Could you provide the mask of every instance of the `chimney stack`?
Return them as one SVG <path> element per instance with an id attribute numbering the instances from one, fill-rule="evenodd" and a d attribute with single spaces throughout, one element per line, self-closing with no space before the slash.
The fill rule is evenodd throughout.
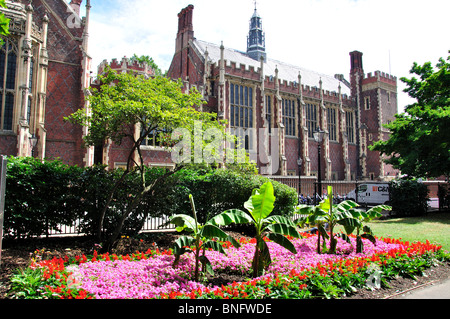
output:
<path id="1" fill-rule="evenodd" d="M 193 20 L 193 11 L 194 7 L 193 5 L 189 5 L 181 11 L 178 15 L 178 30 L 176 44 L 176 53 L 186 47 L 191 39 L 194 39 Z"/>
<path id="2" fill-rule="evenodd" d="M 350 52 L 351 60 L 351 73 L 357 72 L 359 73 L 363 73 L 362 57 L 363 53 L 358 51 L 352 51 L 354 52 Z"/>

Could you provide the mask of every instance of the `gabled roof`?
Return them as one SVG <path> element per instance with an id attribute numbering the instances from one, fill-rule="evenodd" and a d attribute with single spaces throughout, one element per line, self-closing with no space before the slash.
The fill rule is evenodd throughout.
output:
<path id="1" fill-rule="evenodd" d="M 268 58 L 264 64 L 264 74 L 267 76 L 275 76 L 275 69 L 278 68 L 278 76 L 281 81 L 285 80 L 288 82 L 298 82 L 298 74 L 301 74 L 302 85 L 307 85 L 311 87 L 319 87 L 320 80 L 322 80 L 322 86 L 323 90 L 333 92 L 339 92 L 339 84 L 341 87 L 341 93 L 350 96 L 350 90 L 348 86 L 333 76 L 323 74 L 276 60 Z M 260 62 L 251 58 L 245 53 L 234 49 L 224 48 L 224 58 L 228 64 L 234 61 L 239 68 L 240 63 L 247 67 L 252 66 L 256 71 L 260 66 Z M 210 62 L 219 64 L 220 58 L 220 45 L 210 43 L 196 39 L 194 39 L 193 44 L 200 54 L 204 57 L 207 49 Z"/>

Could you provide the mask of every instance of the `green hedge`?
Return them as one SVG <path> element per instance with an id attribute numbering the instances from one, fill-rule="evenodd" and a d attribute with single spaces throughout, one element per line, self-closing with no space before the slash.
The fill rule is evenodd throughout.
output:
<path id="1" fill-rule="evenodd" d="M 80 223 L 79 231 L 93 236 L 97 229 L 100 212 L 115 181 L 120 178 L 120 170 L 106 171 L 103 166 L 97 166 L 85 168 L 65 165 L 59 160 L 42 162 L 36 159 L 27 157 L 8 157 L 5 205 L 4 233 L 6 238 L 27 238 L 45 235 L 51 229 L 58 230 L 57 226 L 72 225 L 78 219 Z M 137 174 L 132 174 L 127 178 L 115 197 L 113 203 L 109 208 L 104 223 L 104 232 L 107 234 L 111 233 L 123 209 L 131 200 L 131 190 L 139 186 L 139 180 Z M 132 231 L 142 224 L 148 210 L 146 201 L 143 201 L 133 214 L 124 227 L 124 231 Z"/>
<path id="2" fill-rule="evenodd" d="M 106 202 L 107 197 L 114 184 L 121 176 L 122 170 L 107 170 L 102 166 L 83 168 L 65 165 L 60 161 L 42 161 L 32 158 L 21 158 L 9 157 L 8 162 L 5 209 L 4 235 L 10 238 L 27 238 L 45 235 L 49 229 L 55 229 L 59 225 L 72 225 L 77 219 L 79 223 L 79 231 L 88 235 L 97 235 L 97 231 L 100 213 Z M 147 194 L 125 223 L 122 234 L 133 235 L 140 231 L 147 217 L 156 217 L 181 213 L 191 214 L 188 194 L 193 194 L 201 223 L 226 209 L 237 208 L 244 209 L 243 204 L 250 196 L 253 189 L 258 188 L 268 179 L 261 176 L 231 170 L 187 168 L 176 173 L 157 185 L 153 192 Z M 110 235 L 127 205 L 131 203 L 136 191 L 140 187 L 140 179 L 137 173 L 128 175 L 107 211 L 104 223 L 103 235 Z M 297 201 L 296 190 L 273 180 L 276 199 L 274 213 L 284 215 L 292 213 Z M 165 169 L 154 168 L 147 171 L 147 182 L 150 182 L 165 173 Z"/>
<path id="3" fill-rule="evenodd" d="M 400 216 L 417 216 L 425 214 L 427 212 L 429 196 L 428 195 L 429 190 L 427 186 L 417 180 L 405 179 L 400 179 L 398 180 L 394 180 L 389 183 L 390 200 L 390 204 L 392 207 L 392 212 Z"/>
<path id="4" fill-rule="evenodd" d="M 196 170 L 186 169 L 180 171 L 169 179 L 158 189 L 159 200 L 167 204 L 158 207 L 162 210 L 154 213 L 158 214 L 165 213 L 169 215 L 178 213 L 191 214 L 191 209 L 188 196 L 192 194 L 195 202 L 198 216 L 200 222 L 204 222 L 217 214 L 229 209 L 236 208 L 244 210 L 244 203 L 248 200 L 252 193 L 253 189 L 258 188 L 270 179 L 259 175 L 245 174 L 231 170 Z M 278 182 L 272 181 L 276 198 L 274 214 L 285 215 L 290 215 L 293 211 L 298 199 L 296 190 Z"/>

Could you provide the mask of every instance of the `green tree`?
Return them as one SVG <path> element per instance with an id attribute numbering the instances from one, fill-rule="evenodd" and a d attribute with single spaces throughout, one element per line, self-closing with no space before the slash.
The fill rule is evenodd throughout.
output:
<path id="1" fill-rule="evenodd" d="M 223 131 L 224 127 L 216 118 L 214 114 L 199 111 L 195 109 L 203 103 L 201 95 L 194 89 L 188 94 L 183 93 L 182 84 L 163 77 L 158 77 L 146 79 L 142 76 L 135 76 L 131 74 L 117 73 L 111 70 L 107 70 L 106 74 L 98 77 L 102 84 L 99 90 L 92 88 L 92 94 L 87 97 L 89 104 L 89 109 L 80 109 L 65 119 L 88 128 L 88 133 L 84 138 L 85 144 L 89 146 L 102 145 L 107 140 L 111 140 L 115 143 L 128 149 L 127 164 L 120 179 L 116 182 L 103 208 L 98 225 L 97 236 L 101 239 L 105 215 L 116 193 L 129 173 L 136 171 L 141 175 L 141 185 L 140 189 L 130 191 L 133 201 L 124 211 L 113 234 L 107 240 L 103 250 L 110 250 L 120 234 L 125 221 L 137 206 L 145 195 L 152 192 L 157 184 L 174 173 L 182 167 L 182 163 L 177 165 L 176 169 L 168 172 L 151 181 L 146 181 L 146 167 L 141 147 L 144 141 L 152 134 L 163 134 L 163 145 L 167 147 L 174 145 L 178 140 L 171 140 L 171 132 L 181 128 L 191 134 L 199 124 L 202 131 L 212 128 Z M 208 141 L 199 140 L 204 143 L 198 147 L 202 147 Z"/>
<path id="2" fill-rule="evenodd" d="M 0 12 L 0 35 L 9 35 L 9 25 L 10 19 L 6 18 L 4 14 Z M 0 0 L 0 7 L 7 8 L 6 4 L 6 0 Z M 4 43 L 2 39 L 0 37 L 0 47 L 3 46 Z"/>
<path id="3" fill-rule="evenodd" d="M 379 151 L 389 157 L 384 162 L 391 164 L 396 168 L 411 177 L 438 177 L 444 175 L 450 177 L 450 70 L 450 55 L 446 62 L 442 57 L 436 65 L 436 70 L 429 61 L 422 66 L 414 63 L 410 73 L 420 77 L 401 78 L 402 82 L 406 83 L 407 87 L 404 91 L 417 101 L 406 107 L 405 113 L 396 115 L 396 120 L 385 126 L 392 132 L 389 140 L 375 142 L 369 149 Z"/>
<path id="4" fill-rule="evenodd" d="M 134 54 L 131 59 L 132 60 L 138 61 L 140 63 L 147 63 L 154 71 L 156 76 L 163 76 L 163 72 L 162 71 L 152 58 L 150 56 L 146 56 L 144 55 L 138 56 L 135 54 Z"/>

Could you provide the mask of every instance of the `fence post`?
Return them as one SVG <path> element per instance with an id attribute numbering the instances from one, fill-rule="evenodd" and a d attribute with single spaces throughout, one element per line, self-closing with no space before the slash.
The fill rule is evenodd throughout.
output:
<path id="1" fill-rule="evenodd" d="M 1 267 L 2 247 L 3 232 L 4 216 L 5 193 L 6 187 L 6 177 L 7 161 L 7 157 L 5 156 L 1 156 L 0 159 L 0 265 Z"/>

